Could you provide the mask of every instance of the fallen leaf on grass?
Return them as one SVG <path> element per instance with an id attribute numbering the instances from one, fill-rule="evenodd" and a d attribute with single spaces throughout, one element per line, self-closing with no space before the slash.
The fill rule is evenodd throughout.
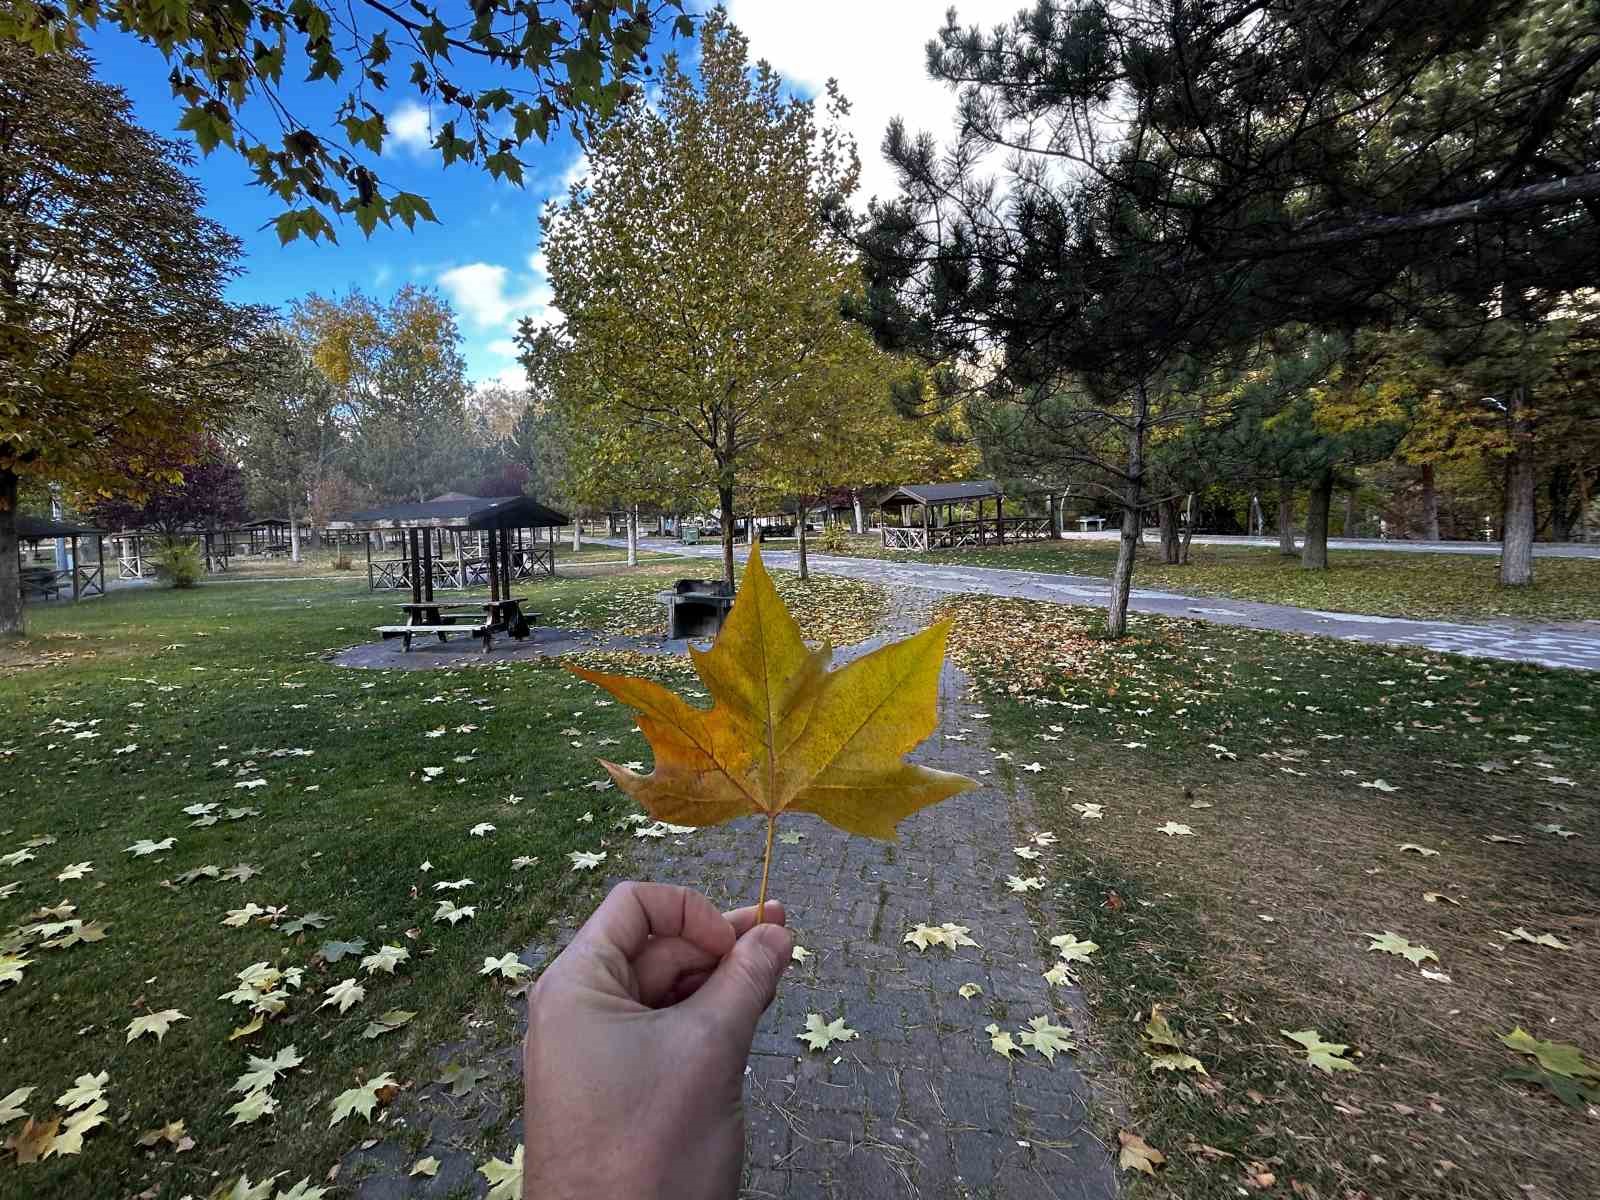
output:
<path id="1" fill-rule="evenodd" d="M 304 1060 L 295 1045 L 291 1044 L 269 1058 L 249 1055 L 249 1069 L 236 1080 L 229 1090 L 249 1094 L 265 1090 L 273 1084 L 279 1075 L 302 1064 Z"/>
<path id="2" fill-rule="evenodd" d="M 39 1161 L 48 1151 L 54 1141 L 61 1124 L 61 1118 L 38 1121 L 30 1118 L 19 1131 L 7 1138 L 5 1148 L 13 1152 L 17 1165 L 28 1165 Z"/>
<path id="3" fill-rule="evenodd" d="M 426 1156 L 415 1161 L 408 1172 L 409 1176 L 415 1177 L 419 1176 L 430 1178 L 436 1176 L 440 1163 L 436 1157 Z"/>
<path id="4" fill-rule="evenodd" d="M 844 1018 L 838 1018 L 830 1022 L 825 1022 L 819 1014 L 811 1013 L 806 1016 L 804 1030 L 796 1035 L 797 1039 L 805 1041 L 812 1051 L 823 1050 L 836 1041 L 842 1042 L 857 1039 L 858 1032 L 847 1027 Z"/>
<path id="5" fill-rule="evenodd" d="M 964 999 L 970 999 L 981 994 L 983 990 L 981 986 L 975 983 L 968 982 L 961 985 L 957 990 L 960 997 Z"/>
<path id="6" fill-rule="evenodd" d="M 1385 793 L 1392 793 L 1399 790 L 1397 787 L 1380 778 L 1369 782 L 1364 782 L 1359 785 L 1361 788 L 1375 790 Z"/>
<path id="7" fill-rule="evenodd" d="M 227 1112 L 235 1117 L 230 1125 L 251 1124 L 276 1111 L 277 1102 L 266 1090 L 252 1092 L 228 1108 Z"/>
<path id="8" fill-rule="evenodd" d="M 353 978 L 341 981 L 326 989 L 325 998 L 318 1009 L 336 1004 L 340 1013 L 346 1012 L 365 997 L 365 989 Z"/>
<path id="9" fill-rule="evenodd" d="M 604 862 L 608 855 L 606 851 L 595 852 L 573 851 L 568 856 L 574 871 L 594 869 Z"/>
<path id="10" fill-rule="evenodd" d="M 363 939 L 356 939 L 352 941 L 335 940 L 324 943 L 316 952 L 327 964 L 337 963 L 347 956 L 364 954 L 368 943 Z"/>
<path id="11" fill-rule="evenodd" d="M 0 1098 L 0 1127 L 26 1115 L 26 1109 L 21 1107 L 37 1088 L 30 1086 L 17 1088 Z"/>
<path id="12" fill-rule="evenodd" d="M 1053 986 L 1069 983 L 1073 981 L 1071 973 L 1065 962 L 1059 962 L 1043 973 L 1043 977 L 1047 983 Z"/>
<path id="13" fill-rule="evenodd" d="M 490 1184 L 484 1200 L 521 1200 L 523 1193 L 523 1147 L 519 1143 L 510 1162 L 493 1157 L 478 1170 Z"/>
<path id="14" fill-rule="evenodd" d="M 1500 1036 L 1501 1042 L 1514 1051 L 1533 1057 L 1543 1069 L 1564 1077 L 1600 1080 L 1600 1069 L 1586 1060 L 1578 1047 L 1572 1044 L 1537 1039 L 1517 1025 L 1510 1034 Z"/>
<path id="15" fill-rule="evenodd" d="M 394 1031 L 409 1023 L 417 1014 L 413 1011 L 392 1009 L 377 1017 L 366 1026 L 363 1032 L 363 1038 L 371 1040 Z"/>
<path id="16" fill-rule="evenodd" d="M 377 951 L 362 958 L 360 966 L 370 974 L 381 972 L 394 975 L 396 965 L 409 959 L 409 952 L 406 948 L 385 944 Z"/>
<path id="17" fill-rule="evenodd" d="M 1400 852 L 1412 852 L 1424 857 L 1438 856 L 1440 851 L 1415 843 L 1404 843 L 1399 846 Z"/>
<path id="18" fill-rule="evenodd" d="M 1143 1031 L 1144 1051 L 1151 1064 L 1151 1070 L 1188 1071 L 1208 1076 L 1207 1068 L 1197 1059 L 1183 1051 L 1183 1043 L 1166 1018 L 1163 1005 L 1157 1004 L 1152 1006 L 1150 1019 Z"/>
<path id="19" fill-rule="evenodd" d="M 170 836 L 158 842 L 151 839 L 140 839 L 125 849 L 136 857 L 143 857 L 171 849 L 175 843 L 175 838 Z"/>
<path id="20" fill-rule="evenodd" d="M 397 1081 L 388 1073 L 383 1073 L 339 1094 L 331 1104 L 330 1128 L 357 1113 L 370 1122 L 372 1114 L 384 1090 L 398 1087 Z"/>
<path id="21" fill-rule="evenodd" d="M 791 960 L 803 964 L 806 960 L 814 956 L 813 952 L 798 943 L 793 946 L 791 953 Z"/>
<path id="22" fill-rule="evenodd" d="M 1349 1049 L 1348 1045 L 1323 1041 L 1318 1030 L 1293 1031 L 1279 1030 L 1282 1035 L 1304 1047 L 1309 1065 L 1328 1074 L 1338 1071 L 1358 1072 L 1359 1068 L 1345 1056 Z"/>
<path id="23" fill-rule="evenodd" d="M 1009 875 L 1006 881 L 1009 890 L 1015 893 L 1024 893 L 1041 890 L 1045 887 L 1045 880 L 1038 876 L 1022 877 L 1015 875 Z"/>
<path id="24" fill-rule="evenodd" d="M 1074 934 L 1064 934 L 1049 938 L 1050 944 L 1056 948 L 1062 961 L 1067 962 L 1078 961 L 1087 962 L 1092 954 L 1099 949 L 1098 944 L 1092 941 L 1080 941 Z"/>
<path id="25" fill-rule="evenodd" d="M 1379 951 L 1403 957 L 1416 965 L 1425 960 L 1439 961 L 1437 955 L 1430 949 L 1421 945 L 1413 945 L 1404 937 L 1391 931 L 1386 931 L 1381 935 L 1367 933 L 1372 940 L 1368 947 L 1368 951 Z"/>
<path id="26" fill-rule="evenodd" d="M 1156 828 L 1156 832 L 1171 836 L 1197 836 L 1188 825 L 1169 821 L 1163 825 Z"/>
<path id="27" fill-rule="evenodd" d="M 1571 946 L 1549 933 L 1535 935 L 1523 927 L 1518 926 L 1511 931 L 1497 930 L 1496 932 L 1509 941 L 1519 941 L 1560 950 L 1571 950 Z"/>
<path id="28" fill-rule="evenodd" d="M 1137 1171 L 1153 1176 L 1157 1173 L 1155 1169 L 1166 1162 L 1165 1155 L 1159 1150 L 1149 1145 L 1138 1135 L 1125 1130 L 1120 1130 L 1117 1135 L 1120 1145 L 1119 1166 L 1124 1169 Z"/>
<path id="29" fill-rule="evenodd" d="M 462 920 L 475 916 L 476 906 L 457 906 L 454 902 L 447 900 L 441 900 L 438 905 L 433 918 L 435 922 L 447 921 L 453 926 L 457 924 Z"/>
<path id="30" fill-rule="evenodd" d="M 95 1075 L 83 1074 L 77 1077 L 73 1086 L 55 1100 L 57 1106 L 70 1111 L 93 1104 L 102 1099 L 104 1091 L 109 1081 L 109 1071 L 102 1071 Z"/>
<path id="31" fill-rule="evenodd" d="M 1428 903 L 1437 903 L 1441 902 L 1450 904 L 1455 906 L 1459 906 L 1460 902 L 1447 894 L 1436 892 L 1423 892 L 1423 899 Z"/>
<path id="32" fill-rule="evenodd" d="M 187 1148 L 192 1148 L 193 1142 L 186 1135 L 185 1123 L 181 1118 L 145 1132 L 136 1139 L 135 1144 L 142 1148 L 152 1148 L 164 1141 L 180 1151 Z M 188 1147 L 183 1146 L 185 1142 L 189 1143 Z"/>
<path id="33" fill-rule="evenodd" d="M 127 1025 L 125 1044 L 147 1034 L 154 1035 L 159 1043 L 174 1022 L 190 1019 L 177 1009 L 167 1009 L 136 1018 Z"/>
<path id="34" fill-rule="evenodd" d="M 514 953 L 508 951 L 498 959 L 487 955 L 483 961 L 483 965 L 479 972 L 480 975 L 500 974 L 503 978 L 513 981 L 531 972 L 531 968 L 519 961 Z"/>
<path id="35" fill-rule="evenodd" d="M 83 1136 L 91 1130 L 107 1123 L 108 1101 L 99 1098 L 88 1106 L 67 1117 L 43 1154 L 45 1158 L 57 1155 L 75 1155 L 81 1153 Z"/>

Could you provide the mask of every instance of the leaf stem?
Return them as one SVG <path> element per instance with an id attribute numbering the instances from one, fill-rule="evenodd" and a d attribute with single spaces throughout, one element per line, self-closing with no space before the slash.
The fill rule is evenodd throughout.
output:
<path id="1" fill-rule="evenodd" d="M 764 862 L 758 902 L 758 908 L 756 924 L 764 923 L 764 909 L 768 887 L 768 878 L 773 851 L 776 817 L 776 813 L 769 813 L 767 820 L 768 827 L 766 836 Z"/>

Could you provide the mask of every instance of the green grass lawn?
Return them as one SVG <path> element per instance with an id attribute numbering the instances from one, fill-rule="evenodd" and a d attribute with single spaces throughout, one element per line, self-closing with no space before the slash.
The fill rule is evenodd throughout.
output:
<path id="1" fill-rule="evenodd" d="M 1331 549 L 1327 571 L 1306 571 L 1297 559 L 1263 547 L 1192 545 L 1187 566 L 1166 566 L 1153 536 L 1140 551 L 1134 574 L 1134 587 L 1291 605 L 1315 609 L 1422 618 L 1483 619 L 1506 618 L 1533 621 L 1600 620 L 1600 559 L 1536 559 L 1534 585 L 1529 588 L 1502 588 L 1497 581 L 1498 557 Z M 1116 543 L 1067 540 L 939 551 L 920 555 L 884 551 L 876 538 L 853 538 L 852 554 L 930 562 L 1031 570 L 1109 578 L 1116 558 Z"/>
<path id="2" fill-rule="evenodd" d="M 30 637 L 0 652 L 0 959 L 18 978 L 0 984 L 0 1095 L 33 1088 L 16 1107 L 42 1123 L 68 1115 L 55 1102 L 79 1076 L 105 1073 L 106 1124 L 87 1132 L 80 1152 L 25 1165 L 0 1160 L 0 1194 L 40 1197 L 205 1195 L 240 1171 L 320 1182 L 341 1154 L 374 1133 L 360 1116 L 328 1128 L 337 1095 L 387 1071 L 406 1093 L 437 1080 L 445 1066 L 435 1048 L 463 1039 L 505 1043 L 516 1027 L 511 983 L 479 973 L 484 960 L 551 942 L 552 923 L 589 910 L 606 869 L 626 862 L 628 835 L 615 828 L 626 807 L 594 761 L 649 759 L 626 711 L 548 661 L 478 664 L 437 671 L 347 670 L 325 660 L 392 617 L 392 600 L 347 577 L 280 584 L 213 582 L 189 592 L 125 589 L 99 601 L 30 609 Z M 625 632 L 660 627 L 663 564 L 626 575 L 539 583 L 525 589 L 548 623 Z M 883 596 L 863 584 L 778 576 L 808 634 L 850 640 L 873 627 Z M 229 1035 L 250 1022 L 250 1008 L 221 999 L 255 963 L 304 972 L 281 1014 L 236 1041 Z M 253 1056 L 270 1056 L 293 1044 L 305 1061 L 271 1086 L 276 1112 L 235 1125 L 233 1086 Z M 173 1008 L 183 1014 L 161 1038 L 126 1039 L 130 1021 Z M 181 1119 L 192 1149 L 136 1147 L 139 1135 Z M 392 974 L 362 970 L 360 959 L 388 944 L 409 952 Z M 366 992 L 346 1013 L 323 1005 L 328 989 L 354 979 Z M 366 1038 L 369 1023 L 393 1009 L 417 1014 L 400 1029 Z M 612 856 L 599 871 L 575 872 L 568 853 L 605 849 Z M 92 940 L 48 948 L 64 931 L 36 928 L 77 919 Z M 519 1135 L 507 1126 L 473 1153 L 508 1155 Z M 474 911 L 455 925 L 435 918 L 442 900 Z M 637 658 L 630 668 L 682 673 L 683 663 Z M 6 1117 L 0 1139 L 23 1133 L 21 1116 Z M 139 856 L 128 849 L 144 841 L 165 847 Z"/>
<path id="3" fill-rule="evenodd" d="M 1567 1108 L 1544 1086 L 1507 1077 L 1533 1064 L 1498 1041 L 1519 1025 L 1537 1038 L 1573 1044 L 1600 1070 L 1594 1003 L 1600 953 L 1600 680 L 1593 676 L 1140 617 L 1124 643 L 1100 641 L 1081 610 L 988 598 L 957 602 L 953 652 L 979 676 L 1001 755 L 994 770 L 1032 795 L 1040 824 L 1060 837 L 1041 861 L 1022 866 L 1043 878 L 1037 914 L 1043 936 L 1070 933 L 1099 947 L 1074 969 L 1090 1000 L 1086 1062 L 1123 1111 L 1100 1114 L 1112 1146 L 1123 1127 L 1167 1153 L 1168 1166 L 1132 1193 L 1197 1198 L 1267 1195 L 1452 1197 L 1600 1195 L 1599 1108 Z M 1204 1072 L 1155 1070 L 1145 1032 L 1156 1004 Z M 1356 1071 L 1321 1074 L 1282 1032 L 1311 1030 L 1348 1047 Z M 1438 956 L 1418 964 L 1367 947 L 1389 930 Z M 1521 929 L 1571 948 L 1531 944 L 1499 932 Z"/>

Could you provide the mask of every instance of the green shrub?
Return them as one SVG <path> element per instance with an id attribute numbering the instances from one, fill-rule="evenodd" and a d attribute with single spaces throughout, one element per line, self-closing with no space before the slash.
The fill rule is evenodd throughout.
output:
<path id="1" fill-rule="evenodd" d="M 850 537 L 847 527 L 841 522 L 830 522 L 824 526 L 817 538 L 818 547 L 825 552 L 840 553 L 847 551 L 850 547 Z"/>
<path id="2" fill-rule="evenodd" d="M 168 581 L 174 588 L 183 589 L 194 587 L 203 573 L 204 567 L 201 548 L 197 542 L 189 540 L 172 540 L 165 543 L 153 557 L 157 576 Z"/>

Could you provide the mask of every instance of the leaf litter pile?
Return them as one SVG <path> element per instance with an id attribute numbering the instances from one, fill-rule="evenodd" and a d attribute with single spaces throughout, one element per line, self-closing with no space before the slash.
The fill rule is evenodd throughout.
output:
<path id="1" fill-rule="evenodd" d="M 1101 640 L 1087 611 L 1012 600 L 955 599 L 950 654 L 974 675 L 992 711 L 997 778 L 1030 791 L 1043 821 L 1066 834 L 1028 902 L 1096 949 L 1073 964 L 1129 1108 L 1119 1161 L 1167 1194 L 1198 1197 L 1273 1194 L 1334 1198 L 1600 1195 L 1600 1049 L 1594 1005 L 1600 958 L 1600 679 L 1586 675 L 1139 616 L 1123 642 Z"/>

